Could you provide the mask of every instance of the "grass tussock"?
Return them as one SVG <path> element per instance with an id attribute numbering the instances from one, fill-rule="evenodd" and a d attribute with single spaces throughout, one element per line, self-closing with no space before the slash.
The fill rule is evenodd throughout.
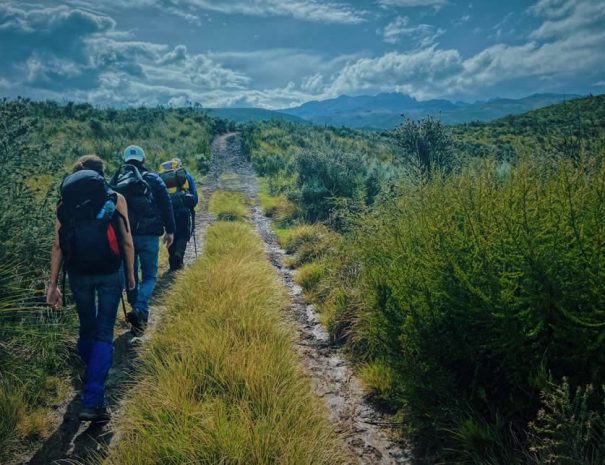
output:
<path id="1" fill-rule="evenodd" d="M 261 207 L 264 214 L 272 219 L 274 224 L 281 227 L 285 227 L 290 226 L 302 217 L 302 213 L 300 209 L 294 202 L 290 201 L 284 193 L 272 194 L 267 178 L 259 178 L 259 191 L 258 195 Z"/>
<path id="2" fill-rule="evenodd" d="M 210 199 L 209 210 L 219 221 L 236 221 L 249 218 L 250 214 L 243 194 L 237 192 L 225 191 L 217 191 Z"/>
<path id="3" fill-rule="evenodd" d="M 319 259 L 323 257 L 338 246 L 340 240 L 340 236 L 321 224 L 307 224 L 286 230 L 278 234 L 278 240 L 287 253 L 292 255 L 289 265 L 296 268 Z"/>
<path id="4" fill-rule="evenodd" d="M 209 228 L 204 256 L 179 278 L 167 299 L 167 308 L 161 330 L 154 334 L 142 356 L 142 373 L 133 397 L 118 425 L 123 435 L 107 459 L 108 464 L 177 464 L 187 463 L 210 464 L 332 464 L 345 463 L 339 452 L 338 441 L 326 418 L 326 413 L 318 400 L 311 393 L 307 380 L 302 376 L 291 348 L 291 337 L 279 314 L 285 303 L 283 290 L 266 259 L 260 240 L 248 224 L 237 222 L 220 222 Z"/>

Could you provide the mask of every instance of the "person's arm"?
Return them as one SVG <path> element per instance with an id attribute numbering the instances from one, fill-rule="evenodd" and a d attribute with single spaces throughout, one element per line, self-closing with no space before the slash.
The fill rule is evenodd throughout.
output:
<path id="1" fill-rule="evenodd" d="M 193 197 L 193 204 L 192 209 L 196 207 L 199 201 L 197 188 L 196 185 L 194 178 L 188 171 L 186 176 L 189 184 L 189 192 Z"/>
<path id="2" fill-rule="evenodd" d="M 58 285 L 59 285 L 59 274 L 63 261 L 63 257 L 59 240 L 59 230 L 61 226 L 60 222 L 57 220 L 55 224 L 55 236 L 52 247 L 51 256 L 51 265 L 49 281 L 47 287 L 46 303 L 56 309 L 62 308 L 62 295 Z"/>
<path id="3" fill-rule="evenodd" d="M 174 239 L 174 233 L 176 229 L 174 213 L 171 199 L 166 186 L 164 182 L 159 175 L 155 174 L 154 177 L 156 188 L 154 193 L 163 218 L 164 228 L 166 233 L 165 240 L 166 246 L 170 247 Z"/>
<path id="4" fill-rule="evenodd" d="M 125 199 L 121 194 L 117 194 L 117 201 L 116 208 L 121 216 L 121 220 L 119 221 L 120 229 L 120 235 L 122 242 L 122 249 L 124 254 L 124 258 L 127 280 L 127 286 L 128 290 L 132 290 L 136 287 L 136 283 L 134 273 L 134 246 L 129 224 L 127 206 Z"/>

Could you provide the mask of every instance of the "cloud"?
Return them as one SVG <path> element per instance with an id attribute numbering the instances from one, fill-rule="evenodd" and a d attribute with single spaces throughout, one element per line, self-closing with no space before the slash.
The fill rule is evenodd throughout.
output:
<path id="1" fill-rule="evenodd" d="M 457 50 L 441 50 L 434 46 L 408 53 L 391 52 L 377 58 L 364 58 L 345 66 L 326 89 L 327 93 L 334 96 L 347 93 L 401 91 L 412 94 L 421 98 L 434 92 L 434 86 L 451 76 L 463 71 L 462 60 Z"/>
<path id="2" fill-rule="evenodd" d="M 256 16 L 289 16 L 301 20 L 317 22 L 352 24 L 358 24 L 364 21 L 363 13 L 344 3 L 326 2 L 315 0 L 258 0 L 254 1 L 244 0 L 183 0 L 188 5 L 207 10 L 230 14 L 242 14 Z"/>
<path id="3" fill-rule="evenodd" d="M 182 17 L 195 24 L 201 24 L 199 13 L 212 12 L 227 14 L 236 14 L 261 17 L 269 17 L 274 16 L 289 17 L 303 21 L 323 23 L 358 24 L 365 21 L 366 12 L 355 8 L 348 3 L 333 1 L 311 0 L 137 0 L 126 2 L 122 0 L 106 0 L 101 4 L 88 0 L 74 0 L 81 5 L 87 5 L 93 8 L 105 8 L 109 6 L 114 10 L 118 8 L 122 10 L 136 8 L 146 8 L 155 7 L 177 16 Z"/>
<path id="4" fill-rule="evenodd" d="M 361 51 L 338 52 L 340 37 L 332 43 L 333 26 L 304 24 L 304 31 L 288 31 L 288 39 L 312 30 L 319 40 L 304 42 L 306 48 L 285 47 L 255 49 L 247 42 L 238 49 L 202 51 L 206 44 L 178 40 L 196 30 L 190 28 L 213 12 L 252 16 L 282 16 L 320 23 L 357 24 L 364 21 L 382 20 L 384 13 L 373 16 L 340 1 L 286 0 L 133 0 L 127 3 L 109 0 L 93 5 L 91 0 L 67 0 L 71 5 L 43 6 L 11 1 L 0 4 L 0 87 L 3 95 L 27 95 L 35 98 L 76 99 L 102 104 L 131 105 L 182 104 L 194 100 L 206 106 L 256 106 L 278 108 L 341 95 L 400 91 L 421 99 L 443 97 L 470 99 L 515 92 L 574 91 L 568 87 L 572 83 L 576 89 L 601 89 L 605 80 L 605 4 L 594 0 L 540 0 L 526 11 L 537 25 L 513 43 L 496 43 L 488 47 L 460 49 L 445 46 L 437 39 L 445 32 L 436 25 L 414 23 L 409 16 L 390 11 L 390 22 L 378 30 L 375 42 L 396 45 L 387 53 L 372 52 L 371 43 Z M 118 29 L 132 8 L 153 8 L 172 13 L 170 21 L 171 34 L 141 32 L 128 21 L 129 31 Z M 383 0 L 378 3 L 384 7 L 444 6 L 445 0 Z M 377 26 L 349 30 L 371 35 Z M 186 25 L 187 34 L 174 33 L 174 25 Z M 238 18 L 238 24 L 251 24 L 250 18 Z M 473 20 L 480 20 L 478 13 L 473 13 Z M 460 21 L 468 19 L 460 11 Z M 489 23 L 482 29 L 489 32 Z M 253 36 L 244 34 L 233 38 Z"/>
<path id="5" fill-rule="evenodd" d="M 439 36 L 441 36 L 446 30 L 427 24 L 410 25 L 410 17 L 404 17 L 398 16 L 383 29 L 382 33 L 384 42 L 392 44 L 396 44 L 406 37 L 417 46 L 422 47 L 427 47 L 433 44 Z"/>
<path id="6" fill-rule="evenodd" d="M 439 9 L 447 4 L 449 0 L 378 0 L 378 4 L 383 7 L 397 7 L 402 8 L 425 7 L 432 7 L 436 9 Z"/>
<path id="7" fill-rule="evenodd" d="M 590 0 L 541 0 L 531 11 L 535 14 L 544 16 L 549 19 L 542 23 L 540 27 L 532 33 L 530 37 L 534 39 L 548 39 L 559 38 L 570 35 L 583 34 L 605 29 L 605 2 Z"/>

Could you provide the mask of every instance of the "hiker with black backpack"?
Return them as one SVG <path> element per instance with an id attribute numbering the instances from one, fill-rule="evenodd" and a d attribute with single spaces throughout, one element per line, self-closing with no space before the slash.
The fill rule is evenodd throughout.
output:
<path id="1" fill-rule="evenodd" d="M 137 284 L 136 294 L 129 294 L 129 302 L 132 306 L 132 311 L 128 313 L 127 318 L 135 335 L 141 335 L 147 325 L 149 314 L 149 302 L 157 280 L 160 237 L 164 234 L 164 244 L 169 248 L 174 241 L 175 223 L 173 208 L 170 197 L 165 184 L 157 173 L 149 171 L 145 166 L 145 152 L 140 146 L 132 145 L 124 149 L 124 163 L 113 177 L 110 183 L 113 189 L 120 193 L 126 198 L 135 251 L 134 267 Z M 141 278 L 139 281 L 139 267 L 141 272 Z"/>
<path id="2" fill-rule="evenodd" d="M 126 275 L 128 289 L 135 289 L 134 264 L 134 248 L 128 218 L 127 204 L 123 196 L 111 190 L 105 181 L 103 160 L 93 155 L 81 157 L 74 167 L 73 173 L 65 178 L 61 186 L 61 198 L 57 205 L 56 233 L 52 249 L 51 268 L 47 291 L 47 303 L 56 309 L 62 306 L 62 294 L 58 286 L 61 266 L 68 276 L 80 323 L 77 350 L 86 368 L 81 399 L 82 407 L 79 416 L 82 421 L 107 421 L 109 417 L 104 401 L 104 385 L 113 359 L 113 330 Z"/>
<path id="3" fill-rule="evenodd" d="M 161 164 L 159 174 L 166 185 L 171 198 L 174 211 L 176 227 L 174 243 L 169 247 L 169 265 L 172 272 L 182 268 L 185 253 L 187 245 L 192 236 L 195 232 L 195 208 L 198 203 L 198 196 L 196 184 L 194 178 L 183 166 L 182 162 L 178 157 Z"/>

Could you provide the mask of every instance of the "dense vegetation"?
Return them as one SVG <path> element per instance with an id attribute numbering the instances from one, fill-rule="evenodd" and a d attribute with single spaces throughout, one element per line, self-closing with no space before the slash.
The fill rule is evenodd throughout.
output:
<path id="1" fill-rule="evenodd" d="M 60 312 L 50 312 L 40 307 L 49 260 L 54 220 L 54 208 L 60 183 L 78 156 L 95 152 L 106 161 L 110 173 L 118 166 L 123 148 L 132 143 L 140 144 L 147 152 L 150 166 L 156 166 L 160 160 L 177 156 L 183 158 L 190 169 L 203 173 L 208 167 L 209 145 L 213 135 L 228 130 L 228 123 L 208 117 L 194 108 L 174 110 L 141 108 L 124 110 L 96 109 L 89 105 L 38 103 L 20 99 L 0 101 L 0 195 L 3 199 L 0 219 L 0 461 L 7 457 L 20 441 L 34 439 L 48 428 L 47 408 L 70 394 L 68 371 L 72 340 L 75 334 L 74 312 L 70 309 Z"/>
<path id="2" fill-rule="evenodd" d="M 605 359 L 604 280 L 605 96 L 575 101 L 495 122 L 444 128 L 434 121 L 408 122 L 398 130 L 378 136 L 340 130 L 287 127 L 282 124 L 265 124 L 246 131 L 251 158 L 259 174 L 266 176 L 262 204 L 279 225 L 278 234 L 297 268 L 297 280 L 319 308 L 334 340 L 345 345 L 373 397 L 400 416 L 402 429 L 416 440 L 418 457 L 434 462 L 481 464 L 599 464 L 605 462 Z"/>
<path id="3" fill-rule="evenodd" d="M 433 462 L 480 464 L 602 464 L 605 460 L 604 286 L 605 96 L 574 101 L 491 123 L 443 127 L 437 120 L 407 121 L 398 130 L 380 133 L 313 127 L 280 121 L 242 126 L 246 149 L 262 181 L 261 203 L 278 227 L 277 232 L 307 296 L 318 306 L 335 342 L 347 350 L 374 400 L 397 414 L 403 432 L 416 441 L 418 457 Z M 272 327 L 240 327 L 216 323 L 250 302 L 225 300 L 224 295 L 245 295 L 254 281 L 263 289 L 251 324 L 272 323 L 279 303 L 273 285 L 265 281 L 267 267 L 253 233 L 243 223 L 221 223 L 211 231 L 206 255 L 178 285 L 188 302 L 176 300 L 165 332 L 145 356 L 145 375 L 166 383 L 148 384 L 131 406 L 126 439 L 110 459 L 116 463 L 148 463 L 149 458 L 179 453 L 197 461 L 227 456 L 241 463 L 276 455 L 297 463 L 319 463 L 333 444 L 304 383 L 292 371 L 281 345 L 289 343 L 286 334 Z M 94 152 L 106 159 L 109 173 L 118 166 L 122 149 L 132 142 L 145 147 L 151 165 L 177 155 L 202 174 L 208 167 L 209 143 L 213 135 L 232 129 L 226 122 L 210 118 L 198 109 L 96 109 L 90 106 L 19 100 L 0 103 L 0 189 L 4 207 L 0 216 L 0 461 L 49 428 L 47 409 L 68 395 L 75 322 L 72 311 L 52 312 L 40 308 L 48 262 L 58 184 L 78 156 Z M 236 372 L 218 362 L 223 353 L 215 335 L 222 328 L 227 349 L 234 334 L 253 329 L 254 336 L 244 338 L 281 357 L 262 369 L 283 380 L 284 398 L 298 407 L 282 417 L 283 405 L 267 393 L 266 379 L 253 370 L 257 355 L 246 346 L 239 354 L 250 372 Z M 220 392 L 202 383 L 204 391 L 187 392 L 185 361 L 215 380 L 234 378 L 244 390 Z M 234 193 L 218 193 L 210 208 L 222 220 L 245 219 L 249 212 Z M 204 332 L 191 331 L 190 319 L 212 331 L 212 348 L 202 341 Z M 253 434 L 243 428 L 234 436 L 234 422 L 260 427 Z M 309 439 L 303 444 L 289 442 L 289 430 Z M 279 441 L 268 442 L 262 431 L 279 431 Z M 163 404 L 165 389 L 173 390 L 174 405 Z M 167 355 L 185 348 L 192 360 Z M 255 410 L 233 409 L 244 398 Z M 214 418 L 214 436 L 200 418 Z M 299 420 L 310 418 L 314 428 L 303 431 Z M 229 261 L 250 265 L 235 272 Z"/>
<path id="4" fill-rule="evenodd" d="M 321 401 L 312 395 L 308 380 L 303 376 L 291 346 L 292 337 L 281 318 L 286 296 L 265 254 L 262 241 L 249 223 L 238 221 L 247 207 L 241 194 L 218 191 L 211 198 L 211 209 L 232 221 L 217 221 L 207 232 L 203 256 L 181 275 L 166 300 L 167 306 L 160 330 L 154 333 L 142 355 L 142 368 L 136 391 L 120 420 L 121 439 L 110 453 L 107 464 L 195 463 L 200 464 L 282 464 L 294 465 L 317 464 L 334 465 L 346 463 Z"/>

